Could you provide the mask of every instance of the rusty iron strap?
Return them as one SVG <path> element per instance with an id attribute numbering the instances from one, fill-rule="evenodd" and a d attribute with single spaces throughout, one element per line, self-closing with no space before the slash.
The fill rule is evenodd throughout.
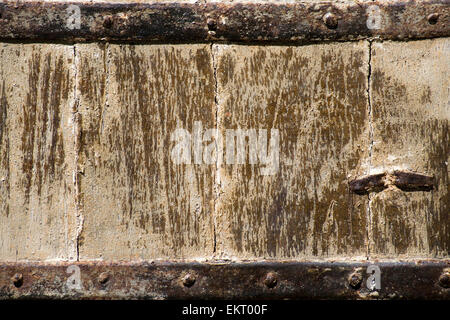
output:
<path id="1" fill-rule="evenodd" d="M 379 192 L 385 189 L 391 184 L 404 191 L 430 191 L 434 189 L 436 183 L 434 177 L 418 173 L 406 171 L 394 170 L 394 173 L 379 173 L 366 176 L 349 181 L 350 190 L 357 194 L 363 195 L 372 192 Z"/>
<path id="2" fill-rule="evenodd" d="M 265 262 L 231 263 L 168 262 L 146 263 L 116 263 L 84 262 L 44 264 L 40 263 L 4 263 L 0 265 L 0 299 L 59 299 L 63 298 L 76 299 L 329 299 L 450 299 L 450 260 L 429 260 L 410 262 L 351 263 L 335 262 Z M 375 277 L 376 273 L 371 272 L 379 267 L 378 281 Z"/>
<path id="3" fill-rule="evenodd" d="M 195 42 L 213 41 L 305 43 L 319 41 L 342 41 L 362 39 L 372 37 L 381 39 L 402 40 L 450 36 L 450 0 L 412 1 L 406 2 L 386 1 L 342 4 L 329 2 L 317 3 L 306 2 L 286 3 L 219 3 L 193 4 L 183 3 L 121 4 L 98 3 L 42 2 L 21 3 L 13 2 L 0 3 L 0 38 L 45 41 L 100 41 Z"/>

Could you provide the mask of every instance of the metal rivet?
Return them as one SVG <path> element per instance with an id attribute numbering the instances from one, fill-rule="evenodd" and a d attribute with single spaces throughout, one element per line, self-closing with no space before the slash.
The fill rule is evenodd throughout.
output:
<path id="1" fill-rule="evenodd" d="M 113 22 L 112 18 L 108 16 L 108 17 L 105 18 L 103 22 L 103 26 L 106 28 L 111 28 L 113 24 Z"/>
<path id="2" fill-rule="evenodd" d="M 210 31 L 216 31 L 217 25 L 215 20 L 213 19 L 207 19 L 207 24 L 209 32 Z"/>
<path id="3" fill-rule="evenodd" d="M 183 285 L 187 287 L 191 287 L 195 283 L 196 279 L 192 274 L 188 274 L 183 277 Z"/>
<path id="4" fill-rule="evenodd" d="M 323 20 L 326 26 L 330 29 L 336 29 L 338 25 L 338 20 L 336 16 L 332 13 L 328 13 L 323 16 Z"/>
<path id="5" fill-rule="evenodd" d="M 361 285 L 363 278 L 361 273 L 359 272 L 353 272 L 348 278 L 348 284 L 354 289 L 359 289 Z"/>
<path id="6" fill-rule="evenodd" d="M 271 272 L 269 272 L 266 276 L 264 280 L 264 284 L 269 288 L 274 288 L 277 284 L 277 278 L 275 273 Z"/>
<path id="7" fill-rule="evenodd" d="M 110 277 L 108 272 L 104 272 L 100 274 L 98 278 L 98 281 L 100 284 L 104 284 L 108 282 L 109 281 L 109 277 Z"/>
<path id="8" fill-rule="evenodd" d="M 433 13 L 429 15 L 428 15 L 427 19 L 430 25 L 431 24 L 436 24 L 438 20 L 439 16 L 437 13 Z"/>
<path id="9" fill-rule="evenodd" d="M 444 288 L 450 288 L 450 272 L 444 272 L 439 278 L 439 285 Z"/>
<path id="10" fill-rule="evenodd" d="M 22 286 L 23 282 L 23 275 L 19 273 L 16 273 L 11 279 L 15 287 L 19 287 Z"/>

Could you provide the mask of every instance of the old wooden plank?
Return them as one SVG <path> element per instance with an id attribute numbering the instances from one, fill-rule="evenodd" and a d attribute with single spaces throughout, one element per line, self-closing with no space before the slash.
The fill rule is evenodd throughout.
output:
<path id="1" fill-rule="evenodd" d="M 450 105 L 449 99 L 450 43 L 449 38 L 401 43 L 385 42 L 372 44 L 371 102 L 373 129 L 373 143 L 371 161 L 373 171 L 383 171 L 387 172 L 397 169 L 411 171 L 434 176 L 436 183 L 434 190 L 409 192 L 402 191 L 392 186 L 382 192 L 372 195 L 370 203 L 371 219 L 371 238 L 370 251 L 372 257 L 424 257 L 428 256 L 439 257 L 448 256 L 450 247 L 450 214 L 449 177 L 448 164 L 450 155 L 449 133 Z"/>
<path id="2" fill-rule="evenodd" d="M 76 44 L 78 77 L 77 84 L 81 122 L 81 138 L 79 159 L 80 207 L 84 223 L 80 239 L 80 259 L 129 260 L 163 258 L 203 258 L 213 253 L 214 242 L 212 221 L 214 169 L 212 165 L 177 164 L 171 156 L 171 150 L 175 147 L 176 141 L 171 141 L 171 136 L 177 128 L 192 133 L 194 122 L 199 120 L 205 128 L 213 126 L 215 114 L 214 105 L 214 78 L 210 45 L 116 45 Z"/>
<path id="3" fill-rule="evenodd" d="M 50 44 L 0 44 L 1 74 L 0 91 L 0 255 L 2 261 L 46 260 L 57 259 L 73 260 L 77 258 L 76 253 L 74 185 L 73 181 L 74 165 L 74 139 L 72 122 L 74 99 L 74 91 L 73 46 Z"/>
<path id="4" fill-rule="evenodd" d="M 268 129 L 267 141 L 271 129 L 279 129 L 279 168 L 265 176 L 260 159 L 256 164 L 250 164 L 248 154 L 244 164 L 229 164 L 224 160 L 217 173 L 217 182 L 220 187 L 220 194 L 216 204 L 217 256 L 244 258 L 287 258 L 351 256 L 365 256 L 367 243 L 366 215 L 367 197 L 360 197 L 348 192 L 348 177 L 360 171 L 368 154 L 369 139 L 367 85 L 368 67 L 368 42 L 312 45 L 299 47 L 219 45 L 214 46 L 217 65 L 218 95 L 218 125 L 223 135 L 230 129 Z"/>

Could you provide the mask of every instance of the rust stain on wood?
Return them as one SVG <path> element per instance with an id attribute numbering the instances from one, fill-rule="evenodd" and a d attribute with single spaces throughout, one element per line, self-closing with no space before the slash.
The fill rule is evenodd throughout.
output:
<path id="1" fill-rule="evenodd" d="M 449 39 L 438 39 L 404 43 L 382 42 L 373 42 L 372 49 L 371 100 L 372 104 L 373 134 L 372 164 L 374 168 L 383 171 L 395 169 L 393 183 L 403 190 L 394 190 L 390 188 L 370 196 L 371 221 L 369 231 L 372 239 L 370 247 L 371 256 L 380 257 L 416 256 L 443 257 L 448 256 L 450 245 L 450 234 L 448 230 L 450 223 L 450 205 L 448 163 L 450 159 L 449 145 L 449 121 L 450 117 L 448 89 L 449 57 Z M 426 176 L 415 176 L 406 172 L 426 173 Z"/>
<path id="2" fill-rule="evenodd" d="M 176 165 L 171 158 L 171 150 L 174 144 L 170 136 L 178 127 L 192 132 L 193 121 L 202 121 L 205 126 L 214 126 L 214 84 L 212 59 L 208 45 L 175 46 L 165 45 L 148 46 L 80 44 L 75 46 L 81 61 L 77 66 L 79 83 L 80 111 L 83 133 L 79 160 L 81 197 L 84 225 L 81 235 L 80 259 L 94 259 L 100 257 L 107 260 L 126 259 L 130 260 L 167 257 L 190 258 L 211 255 L 213 251 L 213 235 L 211 206 L 214 169 L 209 166 Z"/>
<path id="3" fill-rule="evenodd" d="M 218 255 L 246 258 L 264 257 L 269 258 L 295 258 L 311 256 L 366 255 L 366 200 L 352 195 L 347 189 L 347 176 L 361 166 L 361 161 L 368 152 L 367 77 L 368 43 L 356 43 L 295 47 L 219 45 L 214 46 L 217 63 L 218 91 L 218 126 L 224 135 L 227 129 L 248 128 L 277 129 L 280 133 L 280 169 L 273 175 L 261 175 L 262 165 L 220 165 L 218 171 L 220 190 L 216 213 L 217 245 Z"/>
<path id="4" fill-rule="evenodd" d="M 0 158 L 0 200 L 2 209 L 0 213 L 0 255 L 2 260 L 76 259 L 76 241 L 74 237 L 74 208 L 73 195 L 74 191 L 72 179 L 74 167 L 73 137 L 71 128 L 73 96 L 73 71 L 71 67 L 73 60 L 72 46 L 62 45 L 14 44 L 1 44 L 0 48 L 2 81 L 1 85 Z"/>

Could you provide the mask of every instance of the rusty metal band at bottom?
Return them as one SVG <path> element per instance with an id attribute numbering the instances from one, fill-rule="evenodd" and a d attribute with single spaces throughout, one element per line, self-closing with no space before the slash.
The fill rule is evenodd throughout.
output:
<path id="1" fill-rule="evenodd" d="M 334 262 L 265 262 L 233 263 L 163 262 L 147 263 L 91 263 L 71 262 L 53 264 L 45 263 L 0 263 L 0 299 L 240 299 L 450 299 L 450 260 L 427 260 L 411 262 L 350 263 Z"/>

